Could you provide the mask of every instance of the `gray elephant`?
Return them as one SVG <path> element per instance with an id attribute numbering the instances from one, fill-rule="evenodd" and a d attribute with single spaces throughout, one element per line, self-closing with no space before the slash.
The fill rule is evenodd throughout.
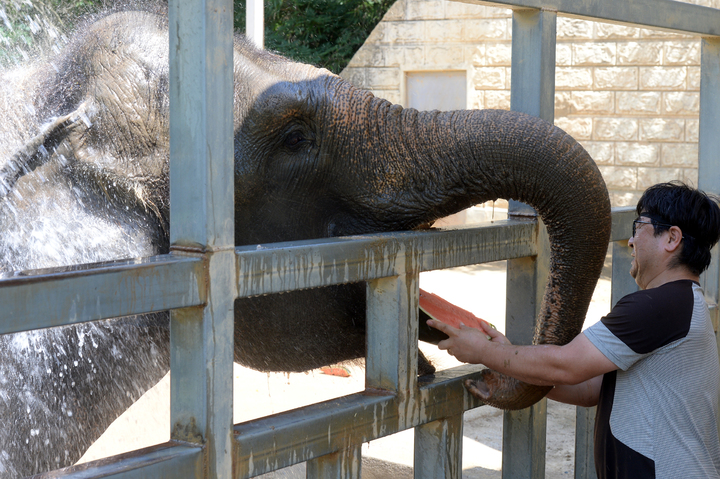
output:
<path id="1" fill-rule="evenodd" d="M 551 268 L 534 342 L 564 344 L 578 334 L 605 257 L 610 231 L 610 205 L 603 179 L 586 151 L 565 132 L 539 119 L 508 111 L 421 112 L 388 103 L 328 72 L 255 49 L 238 36 L 234 56 L 235 237 L 237 245 L 414 229 L 479 202 L 509 197 L 535 206 L 547 226 L 551 243 Z M 35 73 L 22 91 L 32 106 L 26 122 L 28 133 L 20 136 L 0 169 L 0 264 L 5 271 L 168 252 L 168 38 L 166 17 L 146 12 L 125 12 L 102 17 L 79 32 L 61 55 Z M 12 433 L 0 435 L 0 474 L 12 477 L 72 464 L 118 415 L 168 371 L 167 313 L 0 337 L 0 419 Z M 262 371 L 301 371 L 365 355 L 365 286 L 359 283 L 241 300 L 235 302 L 235 361 Z M 524 385 L 489 371 L 483 376 L 488 389 L 487 403 L 506 408 L 523 408 L 540 399 L 548 389 Z M 67 219 L 61 228 L 35 228 L 58 215 Z M 421 328 L 420 339 L 439 341 L 429 328 Z M 30 369 L 27 365 L 40 350 L 42 359 Z M 434 368 L 421 358 L 423 374 Z"/>

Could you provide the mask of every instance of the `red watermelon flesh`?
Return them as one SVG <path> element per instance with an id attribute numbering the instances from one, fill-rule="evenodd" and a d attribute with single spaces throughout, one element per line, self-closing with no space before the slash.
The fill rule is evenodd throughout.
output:
<path id="1" fill-rule="evenodd" d="M 493 327 L 489 322 L 477 317 L 470 312 L 457 306 L 434 294 L 420 289 L 419 304 L 421 310 L 422 310 L 432 318 L 452 326 L 456 328 L 460 328 L 460 323 L 472 328 L 481 329 L 481 323 L 487 328 Z"/>

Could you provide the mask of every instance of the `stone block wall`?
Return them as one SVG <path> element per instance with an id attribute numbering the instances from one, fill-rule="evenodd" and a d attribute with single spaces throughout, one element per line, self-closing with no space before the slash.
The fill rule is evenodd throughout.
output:
<path id="1" fill-rule="evenodd" d="M 657 182 L 678 179 L 697 185 L 700 66 L 700 38 L 660 31 L 558 17 L 557 26 L 555 123 L 581 142 L 597 162 L 605 178 L 614 206 L 634 205 L 645 188 Z M 511 10 L 443 0 L 397 0 L 341 75 L 349 81 L 395 103 L 403 104 L 405 71 L 466 70 L 468 78 L 467 108 L 510 108 Z M 698 4 L 719 8 L 720 0 L 693 0 Z"/>

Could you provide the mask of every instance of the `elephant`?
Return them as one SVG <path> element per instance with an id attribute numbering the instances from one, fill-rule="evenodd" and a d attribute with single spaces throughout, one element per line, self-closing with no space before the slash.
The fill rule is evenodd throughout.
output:
<path id="1" fill-rule="evenodd" d="M 418 111 L 390 103 L 352 85 L 328 71 L 259 50 L 238 34 L 234 42 L 234 164 L 235 244 L 246 245 L 415 229 L 475 204 L 500 198 L 514 199 L 534 206 L 547 228 L 551 246 L 550 271 L 533 342 L 564 345 L 579 333 L 607 252 L 610 230 L 610 204 L 603 178 L 589 154 L 567 133 L 547 122 L 525 114 L 504 110 Z M 96 18 L 75 32 L 65 50 L 18 81 L 24 87 L 12 89 L 5 97 L 23 96 L 17 104 L 30 105 L 15 123 L 14 140 L 0 164 L 0 265 L 6 278 L 19 270 L 169 253 L 168 19 L 161 13 L 137 10 L 115 12 Z M 0 417 L 13 433 L 0 436 L 0 475 L 14 477 L 72 464 L 118 415 L 168 371 L 168 313 L 158 314 L 0 336 Z M 365 285 L 345 285 L 235 300 L 235 362 L 263 371 L 302 371 L 365 356 Z M 483 402 L 505 409 L 525 408 L 546 395 L 548 388 L 530 386 L 487 370 L 480 381 L 488 389 Z M 437 343 L 442 337 L 421 326 L 419 339 Z M 421 357 L 420 373 L 433 373 L 433 367 Z"/>

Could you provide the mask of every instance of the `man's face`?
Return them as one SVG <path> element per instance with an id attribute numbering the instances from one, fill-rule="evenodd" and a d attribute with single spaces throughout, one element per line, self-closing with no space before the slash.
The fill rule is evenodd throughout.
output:
<path id="1" fill-rule="evenodd" d="M 629 240 L 629 245 L 633 250 L 632 254 L 633 258 L 630 269 L 630 273 L 640 288 L 645 289 L 650 282 L 663 270 L 662 265 L 660 261 L 662 249 L 662 240 L 666 232 L 655 237 L 655 232 L 650 218 L 641 214 L 635 223 L 635 234 Z"/>

